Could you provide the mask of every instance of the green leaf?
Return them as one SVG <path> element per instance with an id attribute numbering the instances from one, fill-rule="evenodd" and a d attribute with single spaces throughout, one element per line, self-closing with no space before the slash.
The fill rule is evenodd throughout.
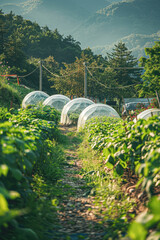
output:
<path id="1" fill-rule="evenodd" d="M 14 168 L 10 169 L 14 178 L 18 180 L 18 181 L 22 179 L 23 175 L 21 171 L 17 169 L 12 169 Z"/>
<path id="2" fill-rule="evenodd" d="M 0 216 L 4 215 L 5 212 L 9 211 L 8 206 L 7 200 L 5 198 L 1 193 L 0 196 Z"/>
<path id="3" fill-rule="evenodd" d="M 0 177 L 3 173 L 4 176 L 7 176 L 8 172 L 8 166 L 6 164 L 2 164 L 1 166 L 0 164 Z"/>
<path id="4" fill-rule="evenodd" d="M 147 235 L 147 232 L 143 225 L 139 223 L 135 222 L 133 222 L 130 226 L 128 232 L 129 237 L 133 240 L 145 240 Z"/>
<path id="5" fill-rule="evenodd" d="M 149 209 L 150 207 L 151 212 L 157 216 L 159 216 L 160 219 L 160 199 L 157 198 L 159 197 L 154 196 L 156 197 L 152 197 L 148 205 Z"/>
<path id="6" fill-rule="evenodd" d="M 116 171 L 118 175 L 122 175 L 124 171 L 124 169 L 119 163 L 116 167 Z"/>

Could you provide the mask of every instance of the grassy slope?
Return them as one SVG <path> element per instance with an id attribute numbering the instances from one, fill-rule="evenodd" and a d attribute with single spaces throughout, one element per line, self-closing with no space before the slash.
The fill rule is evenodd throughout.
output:
<path id="1" fill-rule="evenodd" d="M 24 86 L 20 86 L 16 83 L 9 83 L 5 82 L 3 78 L 0 78 L 0 107 L 5 107 L 9 109 L 13 107 L 14 108 L 19 108 L 21 105 L 23 99 L 28 93 L 32 91 L 32 89 L 28 89 L 23 87 Z"/>

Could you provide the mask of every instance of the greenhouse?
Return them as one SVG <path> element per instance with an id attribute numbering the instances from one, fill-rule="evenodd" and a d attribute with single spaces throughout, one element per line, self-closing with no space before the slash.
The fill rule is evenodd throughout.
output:
<path id="1" fill-rule="evenodd" d="M 25 96 L 25 97 L 22 102 L 22 108 L 26 108 L 28 104 L 29 105 L 35 105 L 39 103 L 44 102 L 45 99 L 49 97 L 49 95 L 42 91 L 33 91 L 31 92 Z"/>
<path id="2" fill-rule="evenodd" d="M 68 125 L 73 123 L 73 116 L 78 118 L 81 112 L 87 107 L 92 104 L 94 104 L 94 102 L 88 99 L 84 98 L 77 98 L 75 99 L 74 99 L 67 103 L 64 107 L 62 111 L 61 118 L 61 123 L 64 124 Z"/>
<path id="3" fill-rule="evenodd" d="M 116 110 L 110 106 L 109 105 L 98 103 L 100 104 L 96 104 L 89 106 L 82 111 L 79 117 L 77 127 L 78 130 L 84 126 L 86 121 L 94 117 L 106 116 L 109 117 L 115 117 L 120 118 L 120 117 Z"/>
<path id="4" fill-rule="evenodd" d="M 137 119 L 135 119 L 135 121 L 139 119 L 146 119 L 153 116 L 154 115 L 160 115 L 160 109 L 152 108 L 150 109 L 148 109 L 144 111 L 137 115 Z"/>
<path id="5" fill-rule="evenodd" d="M 144 107 L 148 107 L 149 104 L 150 106 L 151 101 L 152 103 L 153 98 L 124 98 L 124 103 L 122 107 L 122 115 L 127 115 L 129 111 L 130 111 L 134 110 L 138 108 L 138 104 L 140 107 L 140 105 Z"/>
<path id="6" fill-rule="evenodd" d="M 54 94 L 56 95 L 49 96 L 43 103 L 43 105 L 47 105 L 53 107 L 57 110 L 61 112 L 62 112 L 62 110 L 64 106 L 65 105 L 71 100 L 66 96 L 59 94 Z"/>

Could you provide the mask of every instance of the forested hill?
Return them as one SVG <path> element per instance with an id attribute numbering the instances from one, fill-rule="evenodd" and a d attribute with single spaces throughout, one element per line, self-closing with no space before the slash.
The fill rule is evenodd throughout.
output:
<path id="1" fill-rule="evenodd" d="M 53 31 L 47 27 L 41 27 L 36 23 L 29 20 L 24 19 L 22 16 L 13 14 L 14 13 L 4 14 L 1 10 L 0 12 L 0 62 L 4 60 L 10 67 L 12 74 L 17 74 L 20 76 L 26 75 L 34 70 L 37 66 L 40 59 L 48 61 L 52 70 L 52 71 L 56 72 L 56 69 L 61 67 L 63 62 L 67 63 L 71 63 L 75 61 L 76 57 L 80 57 L 82 51 L 79 42 L 75 41 L 71 35 L 64 37 L 66 36 L 61 35 L 57 29 Z M 37 71 L 30 76 L 26 78 L 22 78 L 28 82 L 23 82 L 28 86 L 37 89 L 38 85 L 39 72 Z M 50 84 L 47 79 L 47 75 L 43 77 L 46 79 L 43 86 L 45 91 L 50 91 Z"/>
<path id="2" fill-rule="evenodd" d="M 37 23 L 41 26 L 47 26 L 53 30 L 56 28 L 62 33 L 66 35 L 71 35 L 82 44 L 82 48 L 91 47 L 96 53 L 101 54 L 111 49 L 114 44 L 123 39 L 128 47 L 132 47 L 133 54 L 138 57 L 145 52 L 142 49 L 153 46 L 154 42 L 159 38 L 160 24 L 160 16 L 159 14 L 160 4 L 159 0 L 116 0 L 71 0 L 20 0 L 0 0 L 0 7 L 5 13 L 9 13 L 11 10 L 16 14 L 18 14 Z"/>
<path id="3" fill-rule="evenodd" d="M 74 33 L 77 39 L 81 39 L 83 35 L 83 42 L 90 43 L 90 46 L 110 44 L 119 39 L 127 36 L 133 34 L 145 34 L 149 35 L 158 32 L 160 29 L 160 16 L 159 12 L 160 8 L 160 0 L 128 0 L 125 1 L 114 3 L 100 10 L 85 21 Z"/>
<path id="4" fill-rule="evenodd" d="M 57 29 L 53 31 L 46 26 L 42 27 L 36 23 L 29 20 L 24 19 L 22 16 L 13 14 L 12 12 L 8 14 L 3 14 L 3 12 L 0 12 L 0 16 L 1 32 L 0 31 L 1 38 L 0 47 L 2 52 L 4 50 L 10 61 L 11 66 L 17 66 L 16 58 L 18 54 L 14 55 L 14 59 L 11 61 L 12 57 L 12 53 L 16 52 L 11 49 L 16 48 L 17 53 L 21 51 L 25 56 L 30 57 L 41 58 L 45 58 L 49 56 L 54 56 L 54 57 L 58 63 L 66 62 L 69 63 L 75 61 L 75 57 L 80 56 L 81 50 L 80 43 L 74 40 L 71 35 L 65 37 L 65 36 L 61 35 Z M 21 66 L 22 62 L 23 61 L 19 61 L 18 66 Z M 24 56 L 21 57 L 24 59 Z"/>
<path id="5" fill-rule="evenodd" d="M 77 26 L 82 23 L 84 19 L 87 19 L 90 15 L 94 13 L 101 8 L 105 7 L 111 3 L 111 1 L 105 0 L 80 0 L 82 1 L 76 0 L 32 0 L 28 1 L 24 0 L 0 0 L 0 7 L 6 12 L 13 10 L 17 14 L 23 15 L 22 16 L 38 23 L 42 26 L 46 25 L 52 29 L 58 28 L 62 32 L 65 34 L 71 34 L 71 31 Z"/>

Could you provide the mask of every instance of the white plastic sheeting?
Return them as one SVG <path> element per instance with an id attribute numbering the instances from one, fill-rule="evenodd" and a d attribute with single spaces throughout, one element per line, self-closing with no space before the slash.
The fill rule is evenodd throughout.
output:
<path id="1" fill-rule="evenodd" d="M 106 116 L 109 117 L 115 117 L 120 118 L 120 117 L 116 110 L 110 106 L 105 104 L 99 104 L 101 103 L 97 104 L 96 104 L 89 106 L 82 111 L 79 117 L 77 127 L 78 131 L 81 128 L 83 128 L 87 120 L 88 120 L 94 117 Z"/>
<path id="2" fill-rule="evenodd" d="M 142 104 L 145 108 L 146 107 L 151 103 L 147 102 L 143 102 L 139 103 L 135 102 L 131 102 L 126 104 L 125 103 L 126 109 L 127 110 L 135 110 L 136 109 L 138 104 Z"/>
<path id="3" fill-rule="evenodd" d="M 143 104 L 144 107 L 146 107 L 150 104 L 153 99 L 154 98 L 124 98 L 124 103 L 125 103 L 122 108 L 122 115 L 125 115 L 129 112 L 127 111 L 134 110 L 136 109 L 138 104 Z"/>
<path id="4" fill-rule="evenodd" d="M 41 102 L 44 102 L 45 99 L 49 97 L 49 95 L 42 91 L 33 91 L 31 92 L 25 96 L 25 97 L 22 102 L 22 108 L 26 108 L 28 104 L 29 105 L 35 105 Z"/>
<path id="5" fill-rule="evenodd" d="M 146 119 L 153 116 L 154 115 L 160 115 L 160 109 L 152 108 L 150 109 L 148 109 L 144 111 L 137 115 L 137 119 L 134 119 L 135 123 L 137 121 L 135 120 L 142 119 Z"/>
<path id="6" fill-rule="evenodd" d="M 64 124 L 68 125 L 72 123 L 72 121 L 69 116 L 73 113 L 80 115 L 81 112 L 87 107 L 92 104 L 94 104 L 94 102 L 88 99 L 84 98 L 78 98 L 74 99 L 67 103 L 64 107 L 61 114 L 61 123 Z"/>
<path id="7" fill-rule="evenodd" d="M 66 96 L 60 94 L 56 94 L 54 95 L 53 95 L 47 98 L 43 103 L 43 105 L 47 105 L 53 107 L 57 110 L 61 112 L 62 112 L 63 107 L 71 100 Z"/>

